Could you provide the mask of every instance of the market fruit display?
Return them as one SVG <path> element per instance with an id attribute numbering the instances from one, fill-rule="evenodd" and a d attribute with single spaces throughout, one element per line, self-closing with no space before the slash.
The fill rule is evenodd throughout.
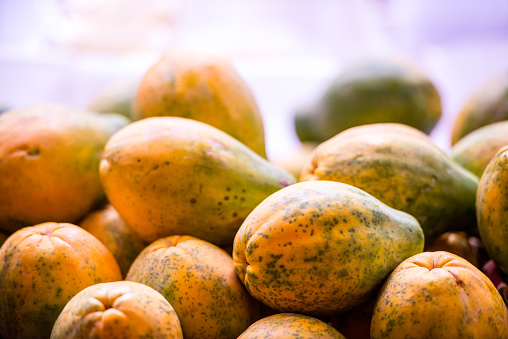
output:
<path id="1" fill-rule="evenodd" d="M 425 234 L 426 240 L 430 241 L 443 233 L 450 231 L 471 231 L 476 225 L 475 200 L 479 178 L 452 160 L 449 155 L 435 145 L 427 135 L 420 131 L 407 125 L 390 123 L 382 123 L 353 127 L 318 145 L 314 151 L 310 160 L 302 172 L 299 181 L 328 180 L 343 182 L 362 189 L 393 208 L 407 212 L 418 220 Z"/>
<path id="2" fill-rule="evenodd" d="M 136 96 L 139 83 L 139 80 L 124 80 L 119 82 L 111 84 L 101 90 L 92 98 L 87 107 L 91 111 L 102 113 L 117 113 L 126 117 L 130 120 L 134 120 L 133 105 Z"/>
<path id="3" fill-rule="evenodd" d="M 316 318 L 296 313 L 281 313 L 262 318 L 254 323 L 239 336 L 238 339 L 264 339 L 266 338 L 281 339 L 312 338 L 333 339 L 345 339 L 344 336 L 330 325 Z"/>
<path id="4" fill-rule="evenodd" d="M 10 110 L 0 116 L 0 230 L 13 232 L 23 227 L 51 221 L 75 223 L 105 199 L 104 193 L 100 180 L 98 168 L 104 146 L 111 135 L 130 122 L 124 117 L 117 114 L 101 114 L 75 109 L 64 105 L 46 104 Z"/>
<path id="5" fill-rule="evenodd" d="M 439 92 L 433 83 L 424 72 L 410 62 L 392 58 L 372 58 L 348 65 L 328 86 L 320 98 L 308 107 L 301 109 L 295 113 L 294 120 L 296 133 L 301 141 L 309 141 L 322 142 L 351 127 L 367 124 L 392 122 L 406 124 L 429 134 L 440 119 L 442 114 L 441 97 Z"/>
<path id="6" fill-rule="evenodd" d="M 51 339 L 107 338 L 154 338 L 183 339 L 182 329 L 178 318 L 173 308 L 165 298 L 158 292 L 144 284 L 127 281 L 112 282 L 95 284 L 84 289 L 74 296 L 66 305 L 57 319 L 51 333 Z"/>
<path id="7" fill-rule="evenodd" d="M 100 175 L 107 197 L 124 221 L 132 227 L 143 240 L 150 242 L 169 235 L 192 235 L 220 246 L 230 245 L 241 223 L 256 205 L 272 193 L 295 182 L 295 178 L 287 171 L 274 165 L 226 133 L 210 125 L 195 120 L 177 117 L 151 117 L 134 122 L 115 133 L 107 142 L 100 165 Z"/>
<path id="8" fill-rule="evenodd" d="M 451 144 L 454 145 L 461 139 L 473 131 L 489 124 L 505 120 L 508 120 L 508 70 L 504 70 L 496 73 L 489 78 L 471 93 L 469 97 L 455 118 L 451 130 Z"/>
<path id="9" fill-rule="evenodd" d="M 137 256 L 148 244 L 140 238 L 136 232 L 128 225 L 124 221 L 119 215 L 112 205 L 109 204 L 104 207 L 88 214 L 78 225 L 93 235 L 108 248 L 115 258 L 119 266 L 124 277 L 132 263 Z"/>
<path id="10" fill-rule="evenodd" d="M 506 305 L 496 288 L 486 275 L 463 258 L 444 251 L 419 253 L 405 260 L 391 273 L 377 296 L 371 325 L 371 338 L 477 338 L 508 338 L 508 317 Z"/>
<path id="11" fill-rule="evenodd" d="M 478 228 L 483 244 L 490 258 L 496 262 L 496 263 L 503 272 L 508 273 L 508 246 L 507 248 L 508 234 L 507 208 L 508 204 L 508 174 L 506 170 L 508 162 L 508 146 L 501 148 L 487 166 L 479 184 L 476 204 L 477 208 Z"/>
<path id="12" fill-rule="evenodd" d="M 12 234 L 0 248 L 0 337 L 5 338 L 49 338 L 54 323 L 62 310 L 70 299 L 84 288 L 98 283 L 122 280 L 120 269 L 111 252 L 98 240 L 88 232 L 73 224 L 49 222 L 23 228 Z"/>
<path id="13" fill-rule="evenodd" d="M 155 63 L 147 70 L 140 81 L 134 104 L 134 116 L 136 120 L 157 116 L 174 116 L 198 120 L 215 127 L 229 134 L 240 141 L 260 155 L 266 157 L 265 141 L 263 120 L 256 101 L 249 87 L 230 62 L 217 56 L 191 51 L 168 51 Z"/>
<path id="14" fill-rule="evenodd" d="M 508 121 L 500 121 L 483 126 L 473 131 L 462 138 L 453 145 L 450 151 L 450 155 L 453 160 L 479 177 L 481 177 L 485 169 L 490 161 L 502 147 L 508 145 Z"/>
<path id="15" fill-rule="evenodd" d="M 373 297 L 384 280 L 398 264 L 407 258 L 422 251 L 424 247 L 424 236 L 418 221 L 409 214 L 391 208 L 367 193 L 355 187 L 342 183 L 321 180 L 297 183 L 282 189 L 271 195 L 258 205 L 247 218 L 236 235 L 233 246 L 233 256 L 236 272 L 250 293 L 265 304 L 281 312 L 299 313 L 314 316 L 328 316 L 349 310 Z"/>
<path id="16" fill-rule="evenodd" d="M 260 309 L 258 303 L 247 291 L 235 273 L 233 260 L 230 255 L 218 247 L 210 243 L 191 236 L 171 236 L 157 240 L 144 249 L 134 262 L 129 270 L 126 280 L 138 282 L 149 286 L 162 294 L 174 308 L 180 321 L 185 338 L 235 338 L 260 317 Z"/>

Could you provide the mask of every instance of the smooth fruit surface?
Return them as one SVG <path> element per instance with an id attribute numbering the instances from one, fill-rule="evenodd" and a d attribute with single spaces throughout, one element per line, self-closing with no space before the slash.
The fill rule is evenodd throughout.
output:
<path id="1" fill-rule="evenodd" d="M 102 114 L 77 110 L 66 106 L 56 105 L 36 105 L 8 111 L 0 116 L 0 229 L 13 232 L 22 227 L 29 226 L 44 222 L 66 222 L 75 223 L 105 198 L 98 171 L 102 151 L 106 142 L 112 134 L 129 123 L 126 118 L 117 114 Z"/>
<path id="2" fill-rule="evenodd" d="M 371 326 L 371 338 L 474 338 L 506 338 L 508 334 L 508 316 L 506 306 L 501 296 L 489 278 L 474 266 L 462 258 L 447 252 L 439 251 L 437 252 L 424 252 L 407 259 L 398 266 L 386 281 L 378 295 L 374 309 Z"/>
<path id="3" fill-rule="evenodd" d="M 302 172 L 300 181 L 319 180 L 330 180 L 346 183 L 364 190 L 389 206 L 408 213 L 417 218 L 426 236 L 426 241 L 430 241 L 443 233 L 451 231 L 465 231 L 473 229 L 476 225 L 475 203 L 478 178 L 451 159 L 451 157 L 434 144 L 426 134 L 407 125 L 390 123 L 382 123 L 353 127 L 318 145 L 313 152 L 311 159 Z"/>
<path id="4" fill-rule="evenodd" d="M 197 120 L 211 125 L 229 134 L 239 140 L 260 155 L 266 157 L 263 121 L 256 100 L 247 84 L 227 60 L 211 55 L 187 51 L 171 51 L 166 53 L 154 64 L 147 71 L 140 82 L 134 105 L 134 115 L 136 120 L 156 116 L 175 116 Z"/>
<path id="5" fill-rule="evenodd" d="M 259 318 L 260 312 L 259 305 L 249 294 L 235 273 L 233 259 L 225 251 L 210 243 L 190 236 L 171 236 L 155 241 L 142 251 L 129 270 L 126 280 L 133 281 L 145 284 L 160 292 L 174 308 L 181 323 L 185 338 L 235 338 L 240 334 L 251 324 Z"/>
<path id="6" fill-rule="evenodd" d="M 308 338 L 345 339 L 345 337 L 330 325 L 316 318 L 296 313 L 281 313 L 263 318 L 257 321 L 241 334 L 237 339 L 261 339 L 265 338 L 284 339 Z"/>
<path id="7" fill-rule="evenodd" d="M 76 225 L 64 223 L 45 223 L 23 228 L 12 234 L 0 249 L 0 335 L 4 338 L 48 338 L 54 323 L 67 302 L 75 295 L 83 289 L 94 284 L 121 280 L 122 278 L 118 265 L 109 250 L 92 235 Z"/>
<path id="8" fill-rule="evenodd" d="M 295 127 L 297 134 L 301 141 L 309 141 L 322 142 L 349 128 L 356 126 L 375 123 L 399 123 L 409 125 L 426 133 L 430 133 L 441 117 L 442 111 L 440 94 L 430 79 L 417 67 L 406 60 L 402 60 L 394 59 L 374 59 L 364 60 L 348 66 L 330 83 L 320 99 L 309 108 L 298 111 L 295 115 Z"/>
<path id="9" fill-rule="evenodd" d="M 153 117 L 134 122 L 114 134 L 107 143 L 100 166 L 101 179 L 108 198 L 119 214 L 144 240 L 150 242 L 169 235 L 192 235 L 220 246 L 230 245 L 241 223 L 254 207 L 266 197 L 279 189 L 295 182 L 295 178 L 287 171 L 270 163 L 237 140 L 217 128 L 195 120 L 176 117 Z"/>
<path id="10" fill-rule="evenodd" d="M 183 335 L 180 323 L 174 309 L 162 295 L 153 289 L 143 284 L 126 281 L 115 281 L 117 282 L 101 283 L 86 288 L 73 297 L 66 305 L 58 317 L 52 330 L 51 339 L 106 338 L 127 338 L 182 339 Z"/>
<path id="11" fill-rule="evenodd" d="M 142 240 L 132 228 L 124 222 L 112 205 L 108 205 L 87 215 L 78 225 L 93 235 L 105 245 L 112 253 L 120 267 L 123 276 L 125 276 L 130 266 L 139 253 L 149 244 Z"/>
<path id="12" fill-rule="evenodd" d="M 350 185 L 329 181 L 310 181 L 291 185 L 271 195 L 256 207 L 242 225 L 235 238 L 233 256 L 236 272 L 252 295 L 270 307 L 281 312 L 291 312 L 317 316 L 328 316 L 351 309 L 373 297 L 385 279 L 398 264 L 408 257 L 422 251 L 424 244 L 423 232 L 416 219 L 408 214 L 391 208 L 370 195 Z"/>

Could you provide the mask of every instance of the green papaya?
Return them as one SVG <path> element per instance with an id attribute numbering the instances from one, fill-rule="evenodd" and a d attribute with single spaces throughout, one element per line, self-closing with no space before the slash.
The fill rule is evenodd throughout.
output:
<path id="1" fill-rule="evenodd" d="M 390 123 L 381 123 L 354 127 L 343 132 L 316 147 L 310 160 L 302 172 L 300 181 L 319 180 L 329 180 L 343 182 L 357 187 L 369 193 L 393 208 L 407 212 L 418 219 L 429 241 L 447 231 L 471 230 L 476 226 L 475 197 L 478 184 L 478 178 L 455 162 L 424 133 L 407 125 Z"/>
<path id="2" fill-rule="evenodd" d="M 440 93 L 428 77 L 416 67 L 408 63 L 393 59 L 370 59 L 349 66 L 332 81 L 317 102 L 295 113 L 294 120 L 296 133 L 301 141 L 311 141 L 322 142 L 332 137 L 338 133 L 352 127 L 366 124 L 390 122 L 407 124 L 429 134 L 441 117 L 442 110 Z"/>
<path id="3" fill-rule="evenodd" d="M 479 177 L 481 177 L 486 167 L 490 161 L 503 146 L 508 145 L 508 121 L 501 121 L 478 128 L 462 138 L 456 143 L 452 147 L 450 151 L 450 156 L 459 164 Z"/>
<path id="4" fill-rule="evenodd" d="M 489 78 L 471 94 L 458 114 L 452 127 L 451 138 L 451 144 L 454 145 L 462 138 L 473 131 L 483 126 L 499 121 L 508 120 L 508 70 L 497 73 Z"/>

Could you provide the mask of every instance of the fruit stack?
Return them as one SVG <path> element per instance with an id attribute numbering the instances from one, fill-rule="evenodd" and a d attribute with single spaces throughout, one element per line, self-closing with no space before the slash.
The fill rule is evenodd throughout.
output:
<path id="1" fill-rule="evenodd" d="M 225 59 L 192 52 L 168 52 L 137 82 L 102 93 L 85 111 L 53 103 L 9 110 L 0 115 L 0 279 L 0 338 L 10 338 L 503 338 L 508 338 L 505 274 L 508 270 L 507 228 L 508 176 L 504 170 L 508 161 L 508 128 L 501 113 L 508 91 L 469 103 L 458 120 L 452 152 L 442 151 L 428 136 L 441 117 L 441 99 L 434 85 L 416 68 L 398 60 L 379 60 L 355 65 L 339 76 L 315 105 L 295 113 L 295 130 L 306 149 L 295 165 L 266 158 L 263 121 L 252 91 Z M 473 114 L 484 119 L 466 118 Z"/>

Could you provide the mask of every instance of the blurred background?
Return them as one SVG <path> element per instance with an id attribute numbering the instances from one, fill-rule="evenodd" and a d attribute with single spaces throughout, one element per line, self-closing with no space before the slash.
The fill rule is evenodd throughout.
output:
<path id="1" fill-rule="evenodd" d="M 293 112 L 301 106 L 315 100 L 329 83 L 349 62 L 372 56 L 399 56 L 413 60 L 434 83 L 442 96 L 443 116 L 431 135 L 436 144 L 445 150 L 449 148 L 450 126 L 459 110 L 470 94 L 495 73 L 508 69 L 508 1 L 504 0 L 313 0 L 216 0 L 212 1 L 198 0 L 0 0 L 0 105 L 17 108 L 40 103 L 61 103 L 84 109 L 96 94 L 111 84 L 140 77 L 167 49 L 188 49 L 216 54 L 229 60 L 252 89 L 264 119 L 268 155 L 270 159 L 278 159 L 291 153 L 299 144 L 293 125 Z"/>

